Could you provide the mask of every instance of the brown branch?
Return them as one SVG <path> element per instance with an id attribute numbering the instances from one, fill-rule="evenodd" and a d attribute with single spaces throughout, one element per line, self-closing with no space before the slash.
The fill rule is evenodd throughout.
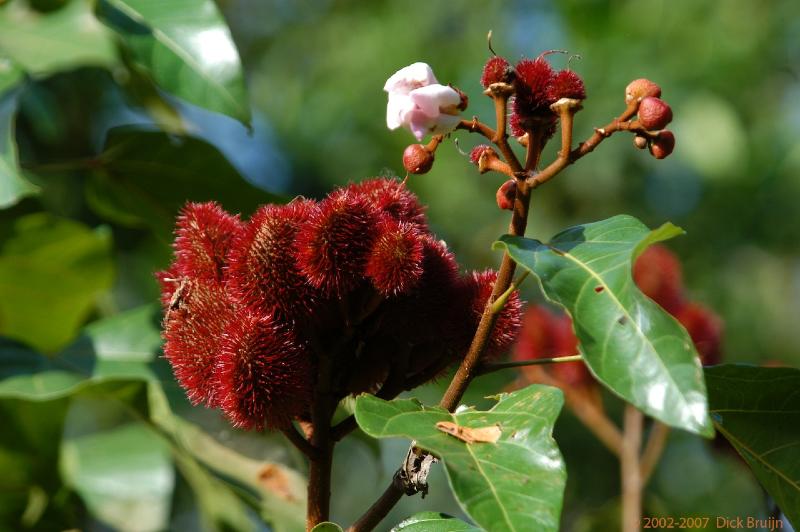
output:
<path id="1" fill-rule="evenodd" d="M 535 188 L 551 179 L 569 165 L 591 152 L 606 138 L 618 131 L 625 130 L 639 132 L 641 128 L 632 130 L 631 124 L 626 122 L 638 111 L 639 102 L 633 101 L 621 115 L 602 128 L 596 128 L 594 133 L 590 138 L 578 145 L 575 149 L 571 149 L 572 137 L 572 117 L 568 117 L 570 127 L 565 127 L 564 119 L 569 110 L 565 109 L 560 110 L 562 137 L 562 147 L 556 160 L 541 171 L 528 177 L 527 181 L 530 187 Z M 564 149 L 566 140 L 570 142 L 566 144 L 567 150 Z"/>
<path id="2" fill-rule="evenodd" d="M 405 493 L 402 487 L 397 474 L 396 473 L 391 483 L 378 499 L 373 503 L 365 513 L 347 529 L 347 532 L 362 532 L 372 530 L 391 510 L 399 501 Z"/>
<path id="3" fill-rule="evenodd" d="M 494 129 L 479 121 L 477 117 L 473 117 L 472 120 L 462 120 L 456 127 L 456 129 L 462 129 L 471 132 L 477 132 L 489 140 L 494 138 L 496 133 Z"/>
<path id="4" fill-rule="evenodd" d="M 330 353 L 319 356 L 317 379 L 311 413 L 312 428 L 311 444 L 316 450 L 316 454 L 309 457 L 309 472 L 307 492 L 307 521 L 306 525 L 308 531 L 321 522 L 329 520 L 331 484 L 331 476 L 334 442 L 331 437 L 331 421 L 337 401 L 331 392 L 332 368 L 334 353 Z"/>
<path id="5" fill-rule="evenodd" d="M 294 426 L 291 426 L 281 429 L 281 431 L 295 448 L 311 459 L 312 456 L 316 457 L 318 455 L 317 451 L 305 437 L 299 433 Z"/>
<path id="6" fill-rule="evenodd" d="M 654 421 L 643 452 L 640 461 L 640 472 L 642 487 L 646 486 L 662 455 L 666 445 L 670 432 L 670 428 L 666 425 L 658 421 Z"/>
<path id="7" fill-rule="evenodd" d="M 641 528 L 641 503 L 643 483 L 640 473 L 639 455 L 642 437 L 644 415 L 632 405 L 626 403 L 624 415 L 624 432 L 622 453 L 620 457 L 622 492 L 622 532 L 638 532 Z"/>

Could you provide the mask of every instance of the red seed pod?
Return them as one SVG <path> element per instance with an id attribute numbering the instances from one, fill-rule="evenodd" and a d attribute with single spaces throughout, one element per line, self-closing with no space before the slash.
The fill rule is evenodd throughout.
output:
<path id="1" fill-rule="evenodd" d="M 182 278 L 173 292 L 171 303 L 166 312 L 164 323 L 164 355 L 170 363 L 177 381 L 186 391 L 187 396 L 193 404 L 203 403 L 211 407 L 218 407 L 219 399 L 216 393 L 217 376 L 214 369 L 221 339 L 225 329 L 234 316 L 234 307 L 228 298 L 225 289 L 219 284 Z"/>
<path id="2" fill-rule="evenodd" d="M 540 108 L 547 108 L 552 102 L 548 97 L 548 89 L 554 77 L 554 72 L 552 68 L 549 64 L 542 56 L 534 60 L 528 59 L 521 60 L 515 67 L 515 75 L 517 87 L 517 99 L 525 103 L 525 110 L 533 112 Z"/>
<path id="3" fill-rule="evenodd" d="M 405 169 L 412 174 L 424 174 L 430 171 L 434 162 L 434 153 L 428 151 L 424 145 L 420 144 L 411 144 L 403 151 L 403 164 Z"/>
<path id="4" fill-rule="evenodd" d="M 547 89 L 547 94 L 548 100 L 554 102 L 562 98 L 567 98 L 580 100 L 584 100 L 586 96 L 585 86 L 583 80 L 575 72 L 568 70 L 562 70 L 555 74 L 550 84 Z"/>
<path id="5" fill-rule="evenodd" d="M 488 145 L 483 144 L 477 146 L 472 149 L 469 156 L 470 160 L 473 164 L 477 166 L 479 162 L 482 155 L 488 151 L 493 151 L 492 147 Z"/>
<path id="6" fill-rule="evenodd" d="M 672 121 L 672 112 L 670 106 L 660 99 L 653 97 L 645 97 L 639 105 L 638 116 L 640 124 L 646 129 L 650 131 L 662 129 Z"/>
<path id="7" fill-rule="evenodd" d="M 181 277 L 173 263 L 167 270 L 158 272 L 154 274 L 159 284 L 161 292 L 160 300 L 164 311 L 168 310 L 173 303 L 173 298 L 181 282 Z"/>
<path id="8" fill-rule="evenodd" d="M 416 196 L 406 187 L 405 183 L 396 179 L 384 178 L 376 178 L 349 185 L 347 188 L 351 193 L 365 197 L 377 210 L 392 217 L 397 221 L 411 223 L 423 232 L 428 230 L 424 211 L 425 207 L 421 205 Z"/>
<path id="9" fill-rule="evenodd" d="M 636 284 L 643 293 L 658 304 L 668 312 L 674 315 L 684 304 L 682 268 L 677 256 L 665 246 L 656 244 L 647 248 L 638 258 L 633 267 L 633 277 Z"/>
<path id="10" fill-rule="evenodd" d="M 498 56 L 493 56 L 485 63 L 481 78 L 481 84 L 486 90 L 492 83 L 508 82 L 512 71 L 509 63 L 505 58 Z"/>
<path id="11" fill-rule="evenodd" d="M 513 210 L 516 193 L 516 182 L 514 179 L 510 179 L 502 184 L 497 191 L 496 198 L 497 204 L 500 209 L 507 210 Z"/>
<path id="12" fill-rule="evenodd" d="M 296 256 L 300 270 L 306 277 L 311 285 L 327 295 L 341 296 L 356 286 L 363 277 L 364 268 L 370 250 L 377 235 L 377 227 L 380 220 L 380 214 L 364 195 L 354 194 L 350 189 L 337 189 L 319 204 L 319 209 L 315 210 L 310 219 L 298 233 L 296 243 Z"/>
<path id="13" fill-rule="evenodd" d="M 687 330 L 699 354 L 703 365 L 714 365 L 721 362 L 721 343 L 723 328 L 722 322 L 718 316 L 710 310 L 697 303 L 688 303 L 679 310 L 675 315 L 678 320 Z"/>
<path id="14" fill-rule="evenodd" d="M 295 337 L 289 328 L 277 322 L 271 316 L 247 311 L 239 313 L 226 329 L 221 345 L 216 370 L 218 383 L 217 390 L 221 408 L 235 426 L 248 429 L 279 428 L 288 426 L 292 419 L 306 413 L 312 396 L 313 376 L 311 355 L 306 345 Z"/>
<path id="15" fill-rule="evenodd" d="M 422 275 L 423 243 L 422 235 L 413 225 L 395 220 L 386 216 L 379 225 L 378 233 L 367 261 L 365 272 L 378 292 L 388 297 L 408 292 L 416 285 Z"/>
<path id="16" fill-rule="evenodd" d="M 485 357 L 492 358 L 508 351 L 516 339 L 522 323 L 522 305 L 518 291 L 513 291 L 497 318 L 486 350 Z M 488 300 L 492 292 L 497 276 L 497 272 L 493 270 L 486 270 L 482 272 L 473 272 L 465 277 L 464 281 L 473 291 L 471 306 L 472 312 L 472 319 L 470 323 L 468 338 L 472 337 L 484 312 Z"/>
<path id="17" fill-rule="evenodd" d="M 274 312 L 287 321 L 296 321 L 308 316 L 319 302 L 320 294 L 309 284 L 297 265 L 295 254 L 297 250 L 295 240 L 302 227 L 306 225 L 318 208 L 314 201 L 297 199 L 286 205 L 264 205 L 257 211 L 234 241 L 229 254 L 228 285 L 230 293 L 241 305 L 254 308 L 264 313 Z"/>
<path id="18" fill-rule="evenodd" d="M 625 103 L 629 104 L 634 101 L 649 97 L 655 97 L 657 98 L 661 96 L 661 89 L 659 85 L 645 78 L 640 78 L 629 83 L 625 90 Z"/>
<path id="19" fill-rule="evenodd" d="M 237 216 L 233 216 L 224 211 L 215 201 L 205 203 L 187 203 L 179 215 L 176 226 L 176 238 L 174 244 L 176 258 L 174 267 L 178 273 L 193 279 L 216 282 L 223 280 L 227 252 L 233 239 L 241 229 L 242 225 Z"/>
<path id="20" fill-rule="evenodd" d="M 513 136 L 517 137 L 521 137 L 525 135 L 526 131 L 522 124 L 523 120 L 519 113 L 516 110 L 516 99 L 512 106 L 512 111 L 509 120 L 509 128 Z"/>
<path id="21" fill-rule="evenodd" d="M 673 152 L 675 145 L 675 138 L 673 133 L 669 130 L 663 130 L 658 133 L 658 137 L 650 142 L 650 153 L 657 159 L 662 159 L 668 156 Z"/>

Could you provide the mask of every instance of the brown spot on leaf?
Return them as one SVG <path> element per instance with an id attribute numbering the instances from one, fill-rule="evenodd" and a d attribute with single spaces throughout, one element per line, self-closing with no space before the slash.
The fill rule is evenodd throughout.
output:
<path id="1" fill-rule="evenodd" d="M 485 427 L 473 428 L 460 426 L 455 423 L 446 421 L 436 423 L 436 428 L 441 431 L 451 435 L 467 443 L 497 443 L 502 432 L 499 426 L 493 425 Z"/>
<path id="2" fill-rule="evenodd" d="M 603 292 L 605 287 L 601 285 L 599 285 L 595 287 L 594 290 L 596 293 L 600 293 Z"/>

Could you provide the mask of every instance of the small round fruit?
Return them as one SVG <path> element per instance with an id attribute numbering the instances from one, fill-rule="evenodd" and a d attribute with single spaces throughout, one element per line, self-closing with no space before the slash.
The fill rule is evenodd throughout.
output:
<path id="1" fill-rule="evenodd" d="M 657 138 L 650 142 L 650 153 L 657 159 L 663 159 L 673 152 L 675 145 L 675 138 L 673 133 L 668 130 L 661 130 L 659 133 Z"/>
<path id="2" fill-rule="evenodd" d="M 661 97 L 661 89 L 659 85 L 645 78 L 640 78 L 629 83 L 625 90 L 625 101 L 627 105 L 634 101 L 642 99 L 646 97 Z"/>
<path id="3" fill-rule="evenodd" d="M 412 144 L 405 149 L 403 155 L 403 164 L 406 170 L 413 174 L 424 174 L 430 171 L 434 162 L 434 154 L 427 150 L 425 146 L 421 144 Z"/>
<path id="4" fill-rule="evenodd" d="M 638 114 L 639 121 L 642 126 L 649 131 L 661 130 L 669 124 L 672 120 L 672 112 L 670 106 L 660 99 L 655 97 L 645 97 L 642 101 L 639 107 Z"/>
<path id="5" fill-rule="evenodd" d="M 513 210 L 516 193 L 516 182 L 513 178 L 502 184 L 497 191 L 496 195 L 496 199 L 498 207 L 503 210 Z"/>

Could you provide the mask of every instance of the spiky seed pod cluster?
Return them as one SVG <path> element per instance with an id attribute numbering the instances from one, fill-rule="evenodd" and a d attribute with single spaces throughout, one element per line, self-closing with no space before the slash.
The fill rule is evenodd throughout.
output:
<path id="1" fill-rule="evenodd" d="M 687 329 L 704 365 L 714 365 L 721 361 L 722 322 L 714 312 L 701 305 L 686 299 L 680 260 L 664 245 L 652 245 L 636 261 L 633 271 L 634 280 L 641 291 L 672 315 Z M 519 361 L 569 356 L 579 354 L 579 343 L 573 329 L 571 318 L 565 313 L 557 314 L 541 305 L 529 305 L 524 314 L 522 328 L 512 356 Z M 584 386 L 593 383 L 593 378 L 583 362 L 567 362 L 544 366 L 549 374 L 559 382 L 570 387 Z"/>
<path id="2" fill-rule="evenodd" d="M 188 203 L 177 220 L 174 264 L 157 276 L 161 285 L 164 310 L 164 352 L 191 402 L 221 409 L 235 426 L 257 429 L 284 427 L 294 419 L 307 419 L 321 357 L 332 357 L 332 393 L 339 398 L 365 390 L 375 391 L 390 382 L 394 394 L 438 375 L 465 354 L 496 276 L 493 272 L 461 274 L 453 254 L 429 232 L 422 205 L 403 183 L 393 179 L 374 179 L 336 189 L 320 202 L 297 199 L 286 205 L 264 205 L 245 223 L 213 203 Z M 510 347 L 520 323 L 520 301 L 515 293 L 500 316 L 486 356 L 493 356 Z"/>
<path id="3" fill-rule="evenodd" d="M 511 105 L 510 130 L 517 137 L 538 128 L 543 130 L 548 137 L 554 133 L 557 116 L 549 107 L 561 98 L 581 100 L 587 98 L 584 82 L 574 71 L 567 69 L 555 71 L 546 59 L 547 51 L 534 59 L 521 59 L 505 78 L 513 82 L 516 92 Z M 491 58 L 484 68 L 484 78 L 488 78 L 486 73 L 499 71 L 500 58 Z"/>

